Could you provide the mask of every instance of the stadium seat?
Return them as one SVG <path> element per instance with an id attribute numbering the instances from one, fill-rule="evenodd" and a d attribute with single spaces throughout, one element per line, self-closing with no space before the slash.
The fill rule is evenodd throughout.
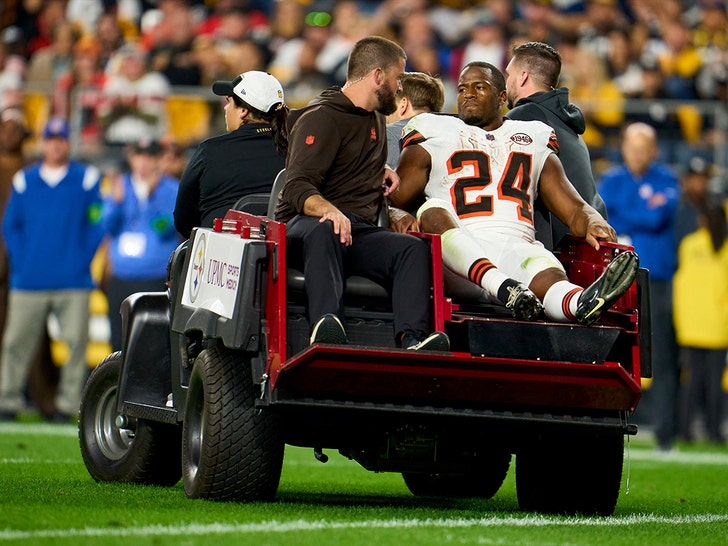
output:
<path id="1" fill-rule="evenodd" d="M 169 128 L 173 140 L 184 147 L 208 137 L 210 120 L 210 106 L 205 99 L 191 95 L 170 95 L 166 101 L 166 106 Z"/>

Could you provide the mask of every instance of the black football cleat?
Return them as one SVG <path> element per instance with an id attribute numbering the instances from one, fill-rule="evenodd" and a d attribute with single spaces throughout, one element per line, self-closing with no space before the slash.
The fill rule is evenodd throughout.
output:
<path id="1" fill-rule="evenodd" d="M 543 313 L 544 309 L 542 304 L 535 294 L 529 288 L 519 283 L 515 285 L 506 287 L 507 293 L 507 299 L 504 303 L 506 308 L 510 310 L 513 316 L 519 320 L 530 321 L 534 320 L 537 316 Z"/>
<path id="2" fill-rule="evenodd" d="M 639 267 L 639 259 L 636 253 L 629 251 L 618 254 L 606 268 L 600 277 L 588 287 L 584 289 L 580 296 L 576 313 L 576 319 L 579 324 L 586 325 L 591 325 L 625 293 L 635 280 Z"/>

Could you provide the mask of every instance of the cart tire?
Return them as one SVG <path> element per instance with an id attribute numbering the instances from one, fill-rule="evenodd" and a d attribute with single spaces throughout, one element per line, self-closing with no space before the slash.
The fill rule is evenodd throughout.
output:
<path id="1" fill-rule="evenodd" d="M 256 388 L 252 379 L 252 369 L 249 359 L 242 353 L 219 347 L 204 349 L 197 357 L 190 377 L 183 425 L 182 462 L 185 493 L 191 498 L 203 498 L 220 501 L 253 501 L 274 499 L 281 474 L 284 446 L 279 430 L 277 417 L 268 411 L 255 408 Z"/>
<path id="2" fill-rule="evenodd" d="M 80 448 L 85 465 L 93 478 L 100 482 L 122 482 L 170 486 L 176 484 L 182 475 L 180 462 L 181 426 L 140 419 L 131 418 L 125 428 L 119 428 L 116 423 L 117 411 L 117 394 L 122 365 L 122 352 L 115 352 L 102 361 L 92 372 L 83 390 L 78 423 Z"/>
<path id="3" fill-rule="evenodd" d="M 624 436 L 614 434 L 601 436 L 571 436 L 537 442 L 516 454 L 516 486 L 519 505 L 523 511 L 571 515 L 594 515 L 609 516 L 614 512 L 620 491 L 624 451 Z"/>

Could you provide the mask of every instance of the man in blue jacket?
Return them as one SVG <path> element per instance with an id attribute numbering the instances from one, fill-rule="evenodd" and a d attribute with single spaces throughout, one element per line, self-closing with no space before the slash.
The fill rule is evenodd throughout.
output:
<path id="1" fill-rule="evenodd" d="M 651 305 L 653 381 L 650 398 L 654 397 L 655 431 L 660 450 L 669 450 L 676 434 L 677 404 L 680 371 L 677 356 L 677 347 L 672 318 L 672 280 L 677 264 L 677 251 L 674 228 L 679 196 L 679 180 L 668 166 L 656 161 L 659 153 L 656 131 L 652 126 L 639 122 L 627 126 L 624 131 L 622 145 L 623 165 L 615 166 L 603 175 L 599 189 L 608 211 L 611 224 L 623 242 L 632 245 L 640 258 L 641 265 L 650 271 L 650 301 Z"/>
<path id="2" fill-rule="evenodd" d="M 3 221 L 3 233 L 7 248 L 10 266 L 8 318 L 2 345 L 2 358 L 0 366 L 0 420 L 10 420 L 26 408 L 23 393 L 31 361 L 44 333 L 49 315 L 54 314 L 60 325 L 61 338 L 70 347 L 70 357 L 61 370 L 60 382 L 55 402 L 56 412 L 48 417 L 53 421 L 66 422 L 78 412 L 83 384 L 86 376 L 86 353 L 89 323 L 89 298 L 93 285 L 89 266 L 103 235 L 100 223 L 101 201 L 99 190 L 100 173 L 98 169 L 70 159 L 70 127 L 64 119 L 52 118 L 43 131 L 41 161 L 17 172 L 13 179 L 13 186 Z"/>
<path id="3" fill-rule="evenodd" d="M 120 306 L 123 300 L 133 293 L 165 290 L 166 270 L 169 257 L 182 240 L 175 229 L 173 213 L 177 196 L 179 180 L 161 172 L 160 156 L 162 151 L 160 143 L 147 137 L 128 146 L 127 155 L 130 171 L 113 178 L 111 190 L 103 202 L 103 223 L 106 233 L 110 236 L 108 258 L 108 276 L 105 288 L 109 306 L 109 316 L 112 350 L 117 351 L 122 349 L 122 341 Z"/>

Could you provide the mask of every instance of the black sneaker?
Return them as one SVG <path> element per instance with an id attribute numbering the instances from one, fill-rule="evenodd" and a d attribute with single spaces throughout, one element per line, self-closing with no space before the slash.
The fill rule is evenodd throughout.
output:
<path id="1" fill-rule="evenodd" d="M 511 311 L 512 316 L 520 320 L 529 321 L 533 320 L 542 313 L 544 309 L 542 304 L 535 294 L 528 288 L 522 284 L 513 282 L 514 284 L 505 286 L 505 293 L 502 301 L 507 309 Z M 499 297 L 501 291 L 499 289 Z"/>
<path id="2" fill-rule="evenodd" d="M 43 417 L 45 421 L 51 423 L 68 424 L 72 423 L 72 416 L 71 414 L 59 411 L 55 411 L 49 415 Z"/>
<path id="3" fill-rule="evenodd" d="M 348 341 L 344 327 L 336 315 L 332 314 L 326 314 L 319 319 L 313 327 L 310 339 L 310 343 L 344 344 Z"/>
<path id="4" fill-rule="evenodd" d="M 404 349 L 416 351 L 426 350 L 429 351 L 449 351 L 450 345 L 448 336 L 442 332 L 435 332 L 425 337 L 418 338 L 408 332 L 402 337 L 401 346 Z"/>
<path id="5" fill-rule="evenodd" d="M 591 325 L 629 289 L 637 275 L 639 266 L 639 259 L 636 253 L 629 251 L 620 254 L 612 260 L 599 278 L 582 292 L 580 296 L 576 313 L 577 322 L 584 325 Z"/>
<path id="6" fill-rule="evenodd" d="M 16 420 L 17 414 L 16 412 L 10 411 L 0 411 L 0 422 L 12 422 Z"/>

